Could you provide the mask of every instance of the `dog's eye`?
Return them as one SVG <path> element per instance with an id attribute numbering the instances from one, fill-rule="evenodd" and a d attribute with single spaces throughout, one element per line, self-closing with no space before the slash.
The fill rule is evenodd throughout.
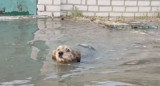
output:
<path id="1" fill-rule="evenodd" d="M 57 49 L 57 51 L 60 51 L 60 49 Z"/>
<path id="2" fill-rule="evenodd" d="M 70 49 L 66 49 L 67 52 L 70 52 Z"/>

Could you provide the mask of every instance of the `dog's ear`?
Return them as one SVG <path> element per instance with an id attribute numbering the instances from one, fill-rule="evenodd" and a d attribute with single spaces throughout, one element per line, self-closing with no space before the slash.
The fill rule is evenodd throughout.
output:
<path id="1" fill-rule="evenodd" d="M 52 53 L 52 59 L 55 60 L 56 60 L 56 53 L 55 49 Z"/>
<path id="2" fill-rule="evenodd" d="M 81 60 L 81 53 L 78 51 L 74 51 L 73 54 L 76 58 L 77 62 L 80 62 Z"/>

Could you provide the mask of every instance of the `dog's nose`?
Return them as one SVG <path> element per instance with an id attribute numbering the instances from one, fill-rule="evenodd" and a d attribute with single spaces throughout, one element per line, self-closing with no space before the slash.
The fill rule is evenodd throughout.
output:
<path id="1" fill-rule="evenodd" d="M 63 54 L 63 52 L 59 52 L 59 56 L 62 56 Z"/>

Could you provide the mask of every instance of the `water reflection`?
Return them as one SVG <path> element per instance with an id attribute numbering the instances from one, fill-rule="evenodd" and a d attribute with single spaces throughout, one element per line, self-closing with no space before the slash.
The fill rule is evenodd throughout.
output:
<path id="1" fill-rule="evenodd" d="M 26 81 L 26 78 L 31 77 L 35 78 L 36 77 L 38 76 L 39 70 L 41 66 L 41 64 L 42 63 L 33 61 L 30 57 L 30 53 L 31 49 L 27 44 L 28 41 L 33 39 L 33 34 L 37 29 L 37 25 L 36 20 L 15 20 L 11 21 L 0 21 L 0 40 L 1 38 L 0 45 L 0 82 L 2 85 L 11 84 L 9 85 L 16 84 L 28 84 L 26 83 L 31 81 L 32 80 L 27 81 L 29 80 Z M 33 71 L 30 71 L 31 70 Z"/>
<path id="2" fill-rule="evenodd" d="M 32 49 L 31 58 L 35 59 L 37 55 L 40 51 L 42 51 L 43 48 L 44 52 L 47 51 L 45 52 L 51 52 L 51 49 L 52 51 L 55 47 L 56 46 L 55 43 L 52 42 L 59 38 L 63 36 L 63 34 L 61 34 L 61 30 L 58 30 L 58 29 L 61 25 L 60 21 L 58 20 L 56 21 L 51 19 L 43 20 L 45 19 L 40 20 L 42 19 L 38 19 L 37 23 L 38 27 L 38 29 L 34 34 L 34 39 L 28 42 L 28 44 L 32 45 Z M 46 58 L 47 56 L 48 55 L 43 56 Z M 46 53 L 48 54 L 50 53 Z M 45 47 L 45 50 L 44 49 Z M 49 49 L 46 49 L 47 48 Z"/>

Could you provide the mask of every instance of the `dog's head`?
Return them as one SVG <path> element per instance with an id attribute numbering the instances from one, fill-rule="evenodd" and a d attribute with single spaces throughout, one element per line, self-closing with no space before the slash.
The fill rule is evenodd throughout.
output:
<path id="1" fill-rule="evenodd" d="M 63 45 L 61 46 L 60 46 L 55 50 L 54 50 L 52 54 L 52 58 L 58 62 L 63 63 L 68 63 L 74 61 L 80 62 L 80 58 L 81 58 L 80 52 L 72 50 L 69 46 Z"/>

